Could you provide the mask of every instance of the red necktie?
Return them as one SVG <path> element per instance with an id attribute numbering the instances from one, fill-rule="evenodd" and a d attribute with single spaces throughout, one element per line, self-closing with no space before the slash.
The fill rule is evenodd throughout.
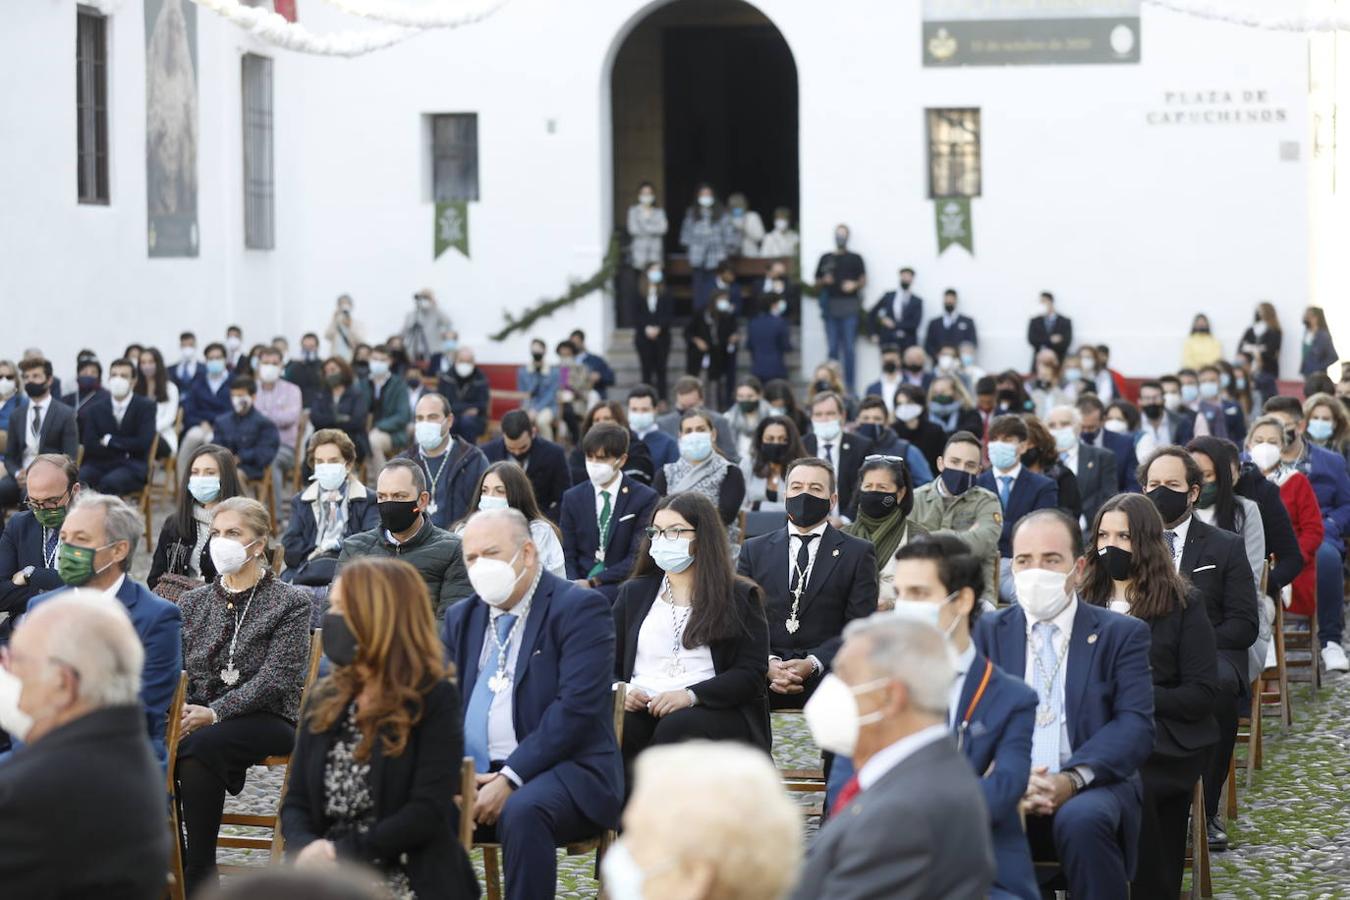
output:
<path id="1" fill-rule="evenodd" d="M 848 804 L 859 794 L 861 789 L 856 773 L 845 783 L 837 797 L 830 814 L 830 818 L 834 818 L 841 813 Z"/>

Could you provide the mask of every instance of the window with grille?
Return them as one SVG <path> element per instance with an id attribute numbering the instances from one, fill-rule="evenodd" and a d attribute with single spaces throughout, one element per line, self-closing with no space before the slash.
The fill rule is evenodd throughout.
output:
<path id="1" fill-rule="evenodd" d="M 479 201 L 478 166 L 478 138 L 477 115 L 473 113 L 439 114 L 431 116 L 432 190 L 434 202 Z"/>
<path id="2" fill-rule="evenodd" d="M 980 118 L 980 109 L 930 109 L 926 111 L 929 145 L 929 197 L 972 197 L 981 195 Z"/>
<path id="3" fill-rule="evenodd" d="M 106 28 L 106 18 L 95 10 L 82 6 L 77 9 L 77 188 L 79 203 L 104 204 L 109 203 Z"/>
<path id="4" fill-rule="evenodd" d="M 275 246 L 273 156 L 273 59 L 255 54 L 245 54 L 242 58 L 242 126 L 243 144 L 245 248 L 270 250 Z"/>

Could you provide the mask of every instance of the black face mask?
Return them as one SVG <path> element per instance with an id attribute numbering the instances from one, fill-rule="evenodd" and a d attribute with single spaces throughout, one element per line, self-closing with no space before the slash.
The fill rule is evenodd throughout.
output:
<path id="1" fill-rule="evenodd" d="M 923 363 L 905 363 L 903 366 L 904 370 L 911 373 L 919 373 L 923 371 Z"/>
<path id="2" fill-rule="evenodd" d="M 50 386 L 46 383 L 37 384 L 39 383 L 26 382 L 24 385 L 25 394 L 30 398 L 35 399 L 40 399 L 47 395 Z"/>
<path id="3" fill-rule="evenodd" d="M 1159 486 L 1145 493 L 1158 510 L 1165 525 L 1169 526 L 1183 518 L 1189 509 L 1190 505 L 1188 492 L 1176 491 L 1160 484 Z"/>
<path id="4" fill-rule="evenodd" d="M 817 525 L 829 514 L 831 503 L 828 498 L 821 498 L 811 494 L 803 492 L 787 499 L 785 505 L 789 519 L 795 524 L 803 528 L 811 528 Z"/>
<path id="5" fill-rule="evenodd" d="M 861 423 L 856 428 L 856 432 L 860 435 L 874 442 L 880 438 L 883 430 L 886 426 L 876 423 Z"/>
<path id="6" fill-rule="evenodd" d="M 883 491 L 862 491 L 859 495 L 859 511 L 870 518 L 875 519 L 881 519 L 889 516 L 898 509 L 898 501 L 895 493 Z"/>
<path id="7" fill-rule="evenodd" d="M 1289 426 L 1284 429 L 1285 441 L 1286 445 L 1292 444 L 1298 436 L 1297 429 L 1293 426 Z"/>
<path id="8" fill-rule="evenodd" d="M 1116 546 L 1108 546 L 1099 551 L 1099 558 L 1108 574 L 1113 580 L 1120 581 L 1128 580 L 1131 576 L 1132 568 L 1132 552 Z"/>
<path id="9" fill-rule="evenodd" d="M 1085 443 L 1090 444 L 1095 444 L 1099 432 L 1096 430 L 1083 430 L 1080 435 L 1080 439 Z"/>
<path id="10" fill-rule="evenodd" d="M 756 412 L 759 407 L 759 400 L 743 400 L 738 402 L 738 406 L 742 413 L 749 414 Z"/>
<path id="11" fill-rule="evenodd" d="M 883 361 L 882 368 L 886 374 L 893 374 L 897 371 L 898 367 L 895 361 L 891 360 Z"/>
<path id="12" fill-rule="evenodd" d="M 998 404 L 1008 407 L 1015 406 L 1018 402 L 1018 394 L 1014 391 L 1005 389 L 998 391 L 996 396 Z"/>
<path id="13" fill-rule="evenodd" d="M 369 374 L 370 368 L 368 361 L 357 361 L 353 363 L 353 369 L 358 376 L 365 377 Z"/>
<path id="14" fill-rule="evenodd" d="M 1141 413 L 1147 418 L 1151 420 L 1155 420 L 1161 417 L 1164 411 L 1164 407 L 1159 403 L 1153 403 L 1151 404 L 1145 404 L 1140 406 Z"/>
<path id="15" fill-rule="evenodd" d="M 344 376 L 340 373 L 333 373 L 333 374 L 325 376 L 325 384 L 332 388 L 345 385 Z"/>
<path id="16" fill-rule="evenodd" d="M 785 460 L 787 453 L 788 445 L 784 443 L 763 443 L 760 448 L 760 456 L 763 461 L 771 463 L 780 463 Z"/>
<path id="17" fill-rule="evenodd" d="M 344 615 L 330 612 L 322 617 L 322 635 L 321 640 L 324 654 L 335 666 L 350 666 L 356 659 L 359 645 L 356 637 L 350 628 Z"/>
<path id="18" fill-rule="evenodd" d="M 542 361 L 544 357 L 544 353 L 541 351 L 535 351 L 530 354 L 532 358 L 536 363 Z"/>
<path id="19" fill-rule="evenodd" d="M 947 313 L 951 313 L 955 311 L 956 305 L 955 303 L 944 303 L 944 309 Z"/>
<path id="20" fill-rule="evenodd" d="M 829 381 L 817 380 L 814 384 L 814 388 L 817 393 L 831 390 L 832 387 Z"/>
<path id="21" fill-rule="evenodd" d="M 398 534 L 407 531 L 415 522 L 418 514 L 417 501 L 392 501 L 381 501 L 377 505 L 382 526 L 392 533 Z"/>
<path id="22" fill-rule="evenodd" d="M 948 492 L 954 496 L 961 496 L 974 485 L 976 478 L 975 474 L 952 468 L 946 468 L 939 474 Z"/>

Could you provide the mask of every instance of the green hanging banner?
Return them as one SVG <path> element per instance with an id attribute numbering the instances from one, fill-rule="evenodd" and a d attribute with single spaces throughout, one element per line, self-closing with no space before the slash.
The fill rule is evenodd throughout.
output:
<path id="1" fill-rule="evenodd" d="M 970 201 L 969 197 L 951 197 L 935 199 L 936 224 L 939 256 L 952 244 L 964 246 L 973 257 L 973 226 Z"/>
<path id="2" fill-rule="evenodd" d="M 452 201 L 450 202 L 436 202 L 435 207 L 434 234 L 434 259 L 439 257 L 447 248 L 454 247 L 469 259 L 468 205 L 466 201 Z"/>

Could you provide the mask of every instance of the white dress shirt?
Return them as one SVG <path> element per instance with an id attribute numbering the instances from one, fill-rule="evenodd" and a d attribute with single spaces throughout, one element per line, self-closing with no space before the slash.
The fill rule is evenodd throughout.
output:
<path id="1" fill-rule="evenodd" d="M 1141 433 L 1151 436 L 1155 441 L 1157 446 L 1172 444 L 1172 438 L 1169 419 L 1165 411 L 1156 425 L 1146 417 L 1141 418 Z"/>
<path id="2" fill-rule="evenodd" d="M 947 725 L 939 723 L 927 727 L 903 738 L 875 753 L 857 773 L 858 785 L 861 790 L 867 790 L 893 769 L 920 749 L 949 735 Z"/>
<path id="3" fill-rule="evenodd" d="M 540 568 L 525 596 L 511 610 L 491 609 L 479 660 L 480 672 L 483 666 L 495 664 L 496 645 L 492 636 L 499 616 L 508 612 L 518 617 L 512 628 L 506 647 L 507 656 L 505 670 L 511 678 L 510 689 L 493 693 L 488 715 L 488 756 L 491 761 L 506 760 L 518 745 L 513 718 L 514 692 L 517 686 L 515 676 L 519 651 L 525 632 L 534 594 L 544 569 Z M 522 779 L 507 767 L 501 771 L 518 786 L 522 784 Z"/>
<path id="4" fill-rule="evenodd" d="M 41 432 L 35 438 L 33 426 L 40 411 L 42 427 L 45 427 L 46 419 L 51 407 L 52 397 L 49 389 L 48 394 L 40 400 L 30 400 L 25 426 L 25 441 L 23 455 L 23 465 L 25 469 L 39 453 Z"/>
<path id="5" fill-rule="evenodd" d="M 119 576 L 117 580 L 106 590 L 103 593 L 104 596 L 116 599 L 117 592 L 119 591 L 125 580 L 126 576 L 124 574 Z"/>
<path id="6" fill-rule="evenodd" d="M 1182 522 L 1170 528 L 1164 526 L 1164 533 L 1171 530 L 1175 535 L 1173 557 L 1174 566 L 1180 571 L 1182 555 L 1192 516 L 1188 515 Z"/>
<path id="7" fill-rule="evenodd" d="M 1066 677 L 1070 662 L 1067 652 L 1055 677 L 1055 690 L 1059 692 L 1060 726 L 1060 761 L 1061 765 L 1072 756 L 1072 748 L 1067 721 L 1067 706 L 1064 695 Z M 1051 641 L 1057 660 L 1064 649 L 1065 642 L 1071 639 L 1079 601 L 1076 595 L 1064 609 L 1049 621 L 1058 628 Z M 1038 653 L 1037 636 L 1033 634 L 1033 623 L 1028 616 L 1026 620 L 1026 658 L 1024 680 L 1039 693 L 1036 659 Z M 1083 776 L 1085 783 L 1092 782 L 1093 773 L 1088 766 L 1076 766 L 1076 770 Z"/>
<path id="8" fill-rule="evenodd" d="M 809 542 L 808 549 L 808 563 L 802 579 L 803 596 L 805 593 L 805 588 L 809 583 L 811 574 L 822 540 L 823 535 L 829 524 L 827 518 L 823 520 L 805 533 L 817 536 L 815 540 Z M 800 534 L 790 523 L 788 527 L 789 540 L 788 563 L 788 584 L 790 589 L 793 583 L 793 577 L 796 567 L 797 558 L 802 542 Z"/>
<path id="9" fill-rule="evenodd" d="M 882 391 L 881 395 L 882 399 L 886 406 L 888 418 L 893 418 L 894 414 L 895 398 L 895 394 L 902 382 L 900 376 L 888 377 L 884 373 L 879 377 L 879 382 Z"/>

